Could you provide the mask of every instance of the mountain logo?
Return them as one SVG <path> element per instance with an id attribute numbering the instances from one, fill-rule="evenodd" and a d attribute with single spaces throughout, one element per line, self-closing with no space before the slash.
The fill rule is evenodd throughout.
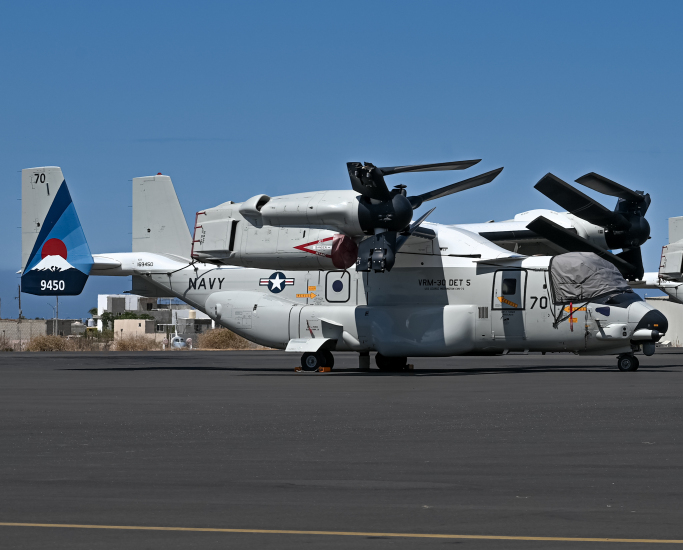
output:
<path id="1" fill-rule="evenodd" d="M 72 269 L 77 269 L 60 255 L 50 255 L 45 257 L 29 271 L 38 271 L 63 272 Z"/>

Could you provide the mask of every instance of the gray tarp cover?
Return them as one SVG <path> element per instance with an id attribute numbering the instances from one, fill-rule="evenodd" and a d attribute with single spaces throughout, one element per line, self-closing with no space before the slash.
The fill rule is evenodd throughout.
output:
<path id="1" fill-rule="evenodd" d="M 555 298 L 556 302 L 586 301 L 593 298 L 611 293 L 631 291 L 631 288 L 614 265 L 591 252 L 574 252 L 556 256 L 551 260 L 550 271 Z"/>

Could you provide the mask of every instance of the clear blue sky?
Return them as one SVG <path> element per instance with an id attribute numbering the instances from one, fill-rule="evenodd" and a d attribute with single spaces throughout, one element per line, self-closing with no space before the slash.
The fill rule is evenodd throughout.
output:
<path id="1" fill-rule="evenodd" d="M 657 270 L 660 248 L 667 240 L 667 217 L 683 214 L 680 167 L 683 120 L 683 2 L 510 2 L 115 2 L 3 2 L 0 8 L 0 175 L 4 200 L 0 202 L 0 218 L 5 236 L 0 254 L 2 317 L 16 316 L 16 271 L 20 266 L 20 171 L 27 166 L 61 165 L 93 252 L 130 251 L 131 178 L 161 172 L 172 177 L 188 221 L 196 211 L 229 200 L 241 201 L 257 193 L 277 194 L 350 186 L 344 163 L 353 160 L 389 165 L 483 158 L 477 167 L 461 173 L 412 174 L 402 180 L 419 192 L 504 165 L 506 169 L 494 183 L 438 201 L 433 221 L 459 223 L 506 219 L 529 208 L 557 208 L 532 187 L 548 170 L 568 181 L 593 170 L 630 187 L 649 191 L 654 198 L 649 213 L 653 239 L 644 248 L 646 270 Z M 85 316 L 97 293 L 129 289 L 127 279 L 91 278 L 82 297 L 62 299 L 61 316 Z M 24 312 L 30 316 L 51 316 L 48 299 L 24 295 Z"/>

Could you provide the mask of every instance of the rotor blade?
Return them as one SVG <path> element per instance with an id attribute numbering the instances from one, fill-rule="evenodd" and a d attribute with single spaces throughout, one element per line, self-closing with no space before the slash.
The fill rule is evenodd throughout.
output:
<path id="1" fill-rule="evenodd" d="M 427 201 L 432 200 L 482 185 L 493 181 L 504 168 L 500 168 L 444 187 L 420 195 L 408 197 L 414 209 L 418 208 L 422 203 Z"/>
<path id="2" fill-rule="evenodd" d="M 574 180 L 578 183 L 603 194 L 612 196 L 635 202 L 640 202 L 645 199 L 644 194 L 637 192 L 625 187 L 620 184 L 609 179 L 594 172 L 592 172 Z"/>
<path id="3" fill-rule="evenodd" d="M 475 160 L 455 161 L 442 163 L 419 165 L 412 165 L 389 167 L 383 167 L 379 168 L 384 175 L 390 175 L 399 173 L 412 172 L 442 171 L 451 170 L 461 170 L 466 169 L 480 162 L 481 158 Z"/>
<path id="4" fill-rule="evenodd" d="M 418 220 L 414 222 L 405 230 L 398 235 L 396 242 L 396 253 L 403 245 L 408 239 L 419 227 L 426 219 L 435 209 L 435 207 L 430 210 L 421 216 Z"/>
<path id="5" fill-rule="evenodd" d="M 602 205 L 549 172 L 534 186 L 539 191 L 572 214 L 595 225 L 620 229 L 627 229 L 631 226 L 626 218 L 620 214 L 609 210 Z"/>
<path id="6" fill-rule="evenodd" d="M 383 178 L 382 172 L 377 168 L 370 164 L 363 165 L 358 162 L 348 162 L 347 167 L 353 190 L 366 197 L 379 200 L 391 200 L 391 194 Z"/>
<path id="7" fill-rule="evenodd" d="M 644 269 L 641 250 L 640 246 L 635 248 L 625 249 L 620 253 L 616 255 L 616 256 L 629 263 L 637 269 L 627 279 L 636 279 L 641 280 L 644 275 Z"/>
<path id="8" fill-rule="evenodd" d="M 637 268 L 630 263 L 606 250 L 594 245 L 588 241 L 542 216 L 540 216 L 527 225 L 528 229 L 556 244 L 570 252 L 592 252 L 614 264 L 624 276 L 637 272 Z"/>

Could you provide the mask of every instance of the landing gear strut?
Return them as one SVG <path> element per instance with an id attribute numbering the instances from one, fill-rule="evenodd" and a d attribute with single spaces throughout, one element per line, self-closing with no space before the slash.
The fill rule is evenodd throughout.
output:
<path id="1" fill-rule="evenodd" d="M 625 354 L 618 356 L 617 361 L 617 366 L 620 371 L 634 371 L 638 370 L 639 364 L 639 359 L 632 354 Z"/>
<path id="2" fill-rule="evenodd" d="M 375 359 L 376 364 L 379 370 L 389 372 L 397 372 L 402 371 L 407 369 L 407 357 L 387 357 L 377 352 Z"/>
<path id="3" fill-rule="evenodd" d="M 334 355 L 328 350 L 320 350 L 322 351 L 304 353 L 301 359 L 301 366 L 303 371 L 316 371 L 321 367 L 326 367 L 333 368 L 334 364 Z"/>

